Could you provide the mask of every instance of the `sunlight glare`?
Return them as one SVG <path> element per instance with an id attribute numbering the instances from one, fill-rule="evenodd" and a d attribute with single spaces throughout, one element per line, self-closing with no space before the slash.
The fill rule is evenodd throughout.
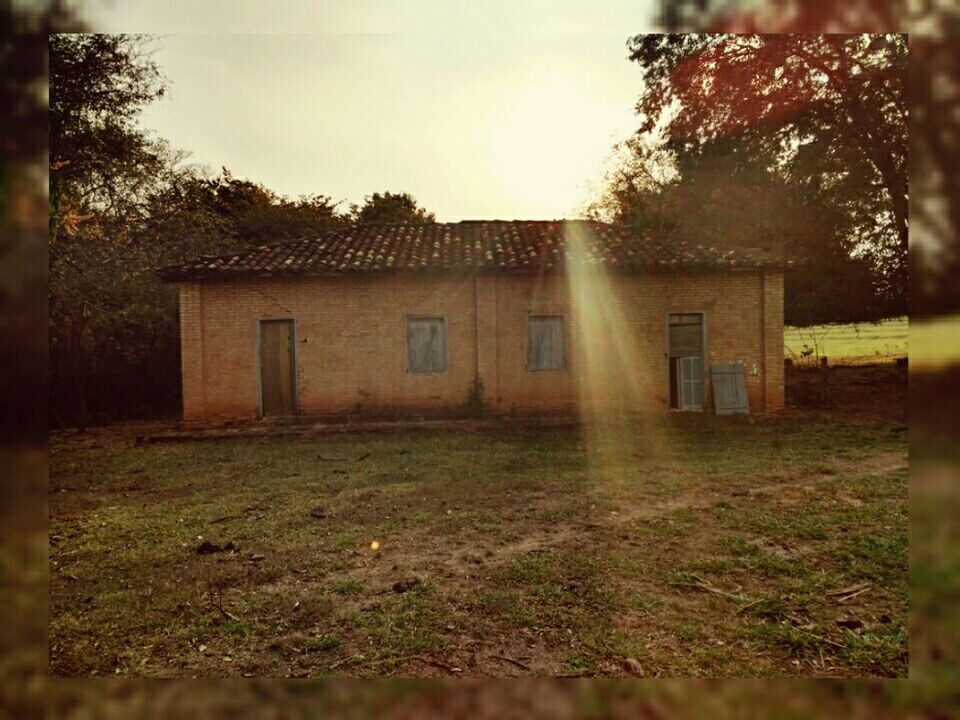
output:
<path id="1" fill-rule="evenodd" d="M 627 132 L 622 111 L 592 93 L 581 78 L 567 74 L 552 74 L 527 84 L 521 83 L 513 99 L 490 125 L 490 155 L 494 177 L 505 193 L 525 206 L 540 208 L 544 217 L 566 217 L 583 200 L 586 184 L 602 176 L 604 159 L 616 138 L 603 131 L 590 136 L 590 128 L 615 128 Z"/>
<path id="2" fill-rule="evenodd" d="M 577 404 L 583 423 L 584 440 L 589 469 L 594 478 L 623 483 L 629 480 L 623 470 L 636 465 L 636 458 L 664 457 L 669 452 L 657 398 L 663 395 L 664 373 L 649 371 L 661 365 L 654 355 L 657 340 L 642 342 L 641 333 L 652 338 L 660 338 L 663 332 L 632 319 L 624 305 L 636 276 L 617 276 L 599 262 L 597 242 L 585 224 L 567 222 L 565 231 L 567 260 L 565 266 L 573 314 L 572 331 L 575 347 L 579 348 L 577 374 Z"/>

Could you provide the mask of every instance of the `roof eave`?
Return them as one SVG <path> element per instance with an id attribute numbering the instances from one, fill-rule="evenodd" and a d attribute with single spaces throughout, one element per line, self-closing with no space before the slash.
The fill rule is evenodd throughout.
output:
<path id="1" fill-rule="evenodd" d="M 434 274 L 470 275 L 477 272 L 504 275 L 531 275 L 546 272 L 563 272 L 565 265 L 505 268 L 477 266 L 460 268 L 363 268 L 339 270 L 311 270 L 297 269 L 289 271 L 277 270 L 272 271 L 218 268 L 210 270 L 175 268 L 162 268 L 155 271 L 164 283 L 183 282 L 211 282 L 250 279 L 298 278 L 367 276 L 407 274 L 415 275 Z M 708 273 L 771 270 L 784 270 L 791 263 L 774 261 L 758 261 L 717 264 L 701 263 L 672 264 L 667 262 L 653 264 L 610 266 L 596 266 L 618 274 L 645 274 L 688 272 Z"/>

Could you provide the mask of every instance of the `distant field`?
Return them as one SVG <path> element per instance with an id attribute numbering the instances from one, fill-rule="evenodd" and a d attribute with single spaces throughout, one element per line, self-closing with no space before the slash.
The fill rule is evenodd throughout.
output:
<path id="1" fill-rule="evenodd" d="M 820 353 L 834 361 L 852 364 L 863 364 L 875 362 L 892 362 L 895 358 L 906 356 L 909 348 L 911 366 L 935 368 L 960 363 L 960 314 L 909 322 L 907 316 L 875 323 L 824 325 L 805 328 L 785 327 L 785 357 L 797 360 L 806 347 L 814 349 L 814 337 L 820 346 Z M 815 363 L 815 353 L 806 360 Z"/>
<path id="2" fill-rule="evenodd" d="M 892 362 L 895 358 L 906 356 L 908 347 L 908 317 L 902 317 L 875 323 L 824 325 L 803 328 L 785 327 L 785 357 L 803 361 L 803 354 L 806 349 L 814 350 L 819 343 L 819 354 L 833 361 L 861 364 L 872 362 Z M 811 363 L 816 361 L 816 351 L 807 358 Z"/>
<path id="3" fill-rule="evenodd" d="M 953 364 L 960 364 L 960 314 L 919 321 L 915 320 L 910 324 L 910 355 L 912 364 L 931 368 L 942 367 Z"/>

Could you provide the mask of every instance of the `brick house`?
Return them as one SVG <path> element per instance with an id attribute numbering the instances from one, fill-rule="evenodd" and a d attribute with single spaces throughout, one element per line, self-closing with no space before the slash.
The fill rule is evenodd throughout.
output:
<path id="1" fill-rule="evenodd" d="M 472 393 L 490 413 L 590 412 L 620 402 L 635 410 L 712 409 L 710 366 L 716 363 L 741 363 L 751 412 L 783 408 L 783 277 L 781 261 L 770 250 L 709 248 L 682 241 L 658 242 L 624 229 L 592 221 L 471 221 L 456 223 L 357 226 L 230 256 L 206 257 L 158 271 L 164 280 L 179 283 L 184 420 L 198 422 L 277 416 L 391 412 L 444 413 L 463 407 Z"/>

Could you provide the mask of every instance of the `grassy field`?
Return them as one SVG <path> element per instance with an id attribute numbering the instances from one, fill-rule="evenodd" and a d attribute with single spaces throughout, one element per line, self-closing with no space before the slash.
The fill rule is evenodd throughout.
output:
<path id="1" fill-rule="evenodd" d="M 960 315 L 952 315 L 920 320 L 915 320 L 910 323 L 910 356 L 912 365 L 929 369 L 937 369 L 960 363 Z"/>
<path id="2" fill-rule="evenodd" d="M 819 345 L 819 355 L 828 357 L 833 364 L 861 364 L 892 361 L 898 357 L 906 357 L 908 349 L 908 329 L 911 333 L 906 316 L 877 323 L 814 326 L 805 328 L 786 327 L 784 340 L 786 357 L 796 361 L 815 363 Z M 803 352 L 811 349 L 814 354 L 804 357 Z"/>
<path id="3" fill-rule="evenodd" d="M 877 323 L 814 326 L 807 328 L 785 327 L 785 356 L 795 361 L 815 363 L 818 344 L 819 354 L 827 356 L 833 364 L 861 364 L 890 362 L 909 353 L 912 366 L 934 369 L 960 363 L 960 315 L 909 321 L 906 317 L 887 320 Z M 803 358 L 804 350 L 814 350 L 813 354 Z"/>
<path id="4" fill-rule="evenodd" d="M 145 428 L 132 426 L 53 436 L 50 451 L 50 665 L 56 676 L 378 676 L 626 675 L 665 676 L 903 676 L 906 672 L 906 383 L 901 381 L 876 408 L 853 412 L 796 410 L 788 416 L 763 418 L 672 415 L 635 429 L 631 452 L 605 454 L 577 429 L 521 430 L 505 426 L 469 432 L 237 440 L 137 446 L 132 440 Z M 224 551 L 198 554 L 205 541 Z"/>

